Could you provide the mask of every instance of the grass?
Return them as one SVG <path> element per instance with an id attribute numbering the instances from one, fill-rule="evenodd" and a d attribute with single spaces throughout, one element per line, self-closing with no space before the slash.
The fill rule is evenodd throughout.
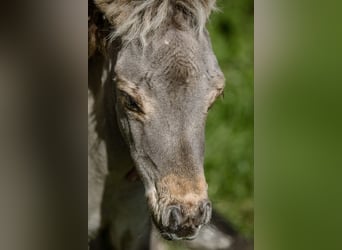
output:
<path id="1" fill-rule="evenodd" d="M 251 238 L 253 234 L 254 211 L 253 206 L 253 145 L 254 132 L 253 79 L 253 30 L 254 26 L 253 13 L 253 0 L 223 0 L 217 2 L 221 11 L 212 14 L 208 26 L 214 50 L 222 70 L 226 78 L 226 86 L 223 100 L 218 100 L 210 112 L 208 117 L 206 131 L 206 155 L 205 166 L 206 174 L 209 185 L 209 195 L 215 207 L 241 231 L 247 237 Z"/>

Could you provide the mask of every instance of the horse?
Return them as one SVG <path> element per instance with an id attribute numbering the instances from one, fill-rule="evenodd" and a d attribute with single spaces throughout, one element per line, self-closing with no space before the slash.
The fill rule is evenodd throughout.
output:
<path id="1" fill-rule="evenodd" d="M 210 14 L 215 8 L 215 0 L 97 0 L 89 3 L 88 40 L 88 70 L 89 74 L 88 87 L 88 240 L 94 238 L 101 228 L 107 227 L 111 244 L 115 249 L 144 249 L 149 247 L 154 232 L 167 240 L 194 240 L 206 230 L 212 214 L 212 205 L 208 197 L 208 187 L 204 174 L 204 156 L 205 124 L 208 112 L 215 101 L 223 92 L 225 80 L 212 48 L 209 35 L 205 25 Z M 226 247 L 232 244 L 226 241 Z"/>

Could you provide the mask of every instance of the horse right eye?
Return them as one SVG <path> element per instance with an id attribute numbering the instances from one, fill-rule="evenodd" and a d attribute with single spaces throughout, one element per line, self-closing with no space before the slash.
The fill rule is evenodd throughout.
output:
<path id="1" fill-rule="evenodd" d="M 124 98 L 125 98 L 124 103 L 126 108 L 131 111 L 139 113 L 143 113 L 143 112 L 139 104 L 135 101 L 133 97 L 125 93 L 123 93 Z"/>

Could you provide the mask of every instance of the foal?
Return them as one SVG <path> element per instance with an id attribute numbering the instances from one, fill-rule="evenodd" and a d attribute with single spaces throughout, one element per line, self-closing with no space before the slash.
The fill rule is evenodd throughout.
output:
<path id="1" fill-rule="evenodd" d="M 204 155 L 204 130 L 208 110 L 218 96 L 222 94 L 224 86 L 224 78 L 211 47 L 209 36 L 205 26 L 206 21 L 215 4 L 215 0 L 116 0 L 95 0 L 96 5 L 104 15 L 111 29 L 110 40 L 102 39 L 99 29 L 90 34 L 90 51 L 92 55 L 89 65 L 89 98 L 94 104 L 88 113 L 94 115 L 94 119 L 88 119 L 88 126 L 98 138 L 89 137 L 89 147 L 99 149 L 100 157 L 94 160 L 95 154 L 90 154 L 88 173 L 89 191 L 95 190 L 88 200 L 88 231 L 95 232 L 100 225 L 100 214 L 103 214 L 102 223 L 109 224 L 111 241 L 116 249 L 138 249 L 148 231 L 150 214 L 155 226 L 163 237 L 168 240 L 195 239 L 202 227 L 210 221 L 212 207 L 207 194 L 207 184 L 205 180 L 203 167 Z M 99 201 L 93 197 L 101 197 L 104 189 L 103 201 Z M 104 177 L 108 178 L 104 188 Z M 107 167 L 110 172 L 106 176 Z M 138 176 L 140 181 L 134 181 Z M 103 207 L 100 213 L 101 202 Z"/>

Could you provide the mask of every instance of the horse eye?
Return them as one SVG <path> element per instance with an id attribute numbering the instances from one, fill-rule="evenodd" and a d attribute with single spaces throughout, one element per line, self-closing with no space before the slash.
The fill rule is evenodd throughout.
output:
<path id="1" fill-rule="evenodd" d="M 125 105 L 128 110 L 135 112 L 143 113 L 139 104 L 135 101 L 133 97 L 125 93 L 123 93 L 123 95 L 125 99 Z"/>
<path id="2" fill-rule="evenodd" d="M 224 94 L 223 89 L 219 89 L 219 91 L 216 95 L 211 102 L 207 110 L 208 111 L 211 109 L 216 102 L 216 101 L 219 97 L 223 97 L 221 98 L 224 99 Z"/>
<path id="3" fill-rule="evenodd" d="M 212 108 L 215 103 L 215 101 L 211 103 L 207 110 L 207 112 Z"/>

